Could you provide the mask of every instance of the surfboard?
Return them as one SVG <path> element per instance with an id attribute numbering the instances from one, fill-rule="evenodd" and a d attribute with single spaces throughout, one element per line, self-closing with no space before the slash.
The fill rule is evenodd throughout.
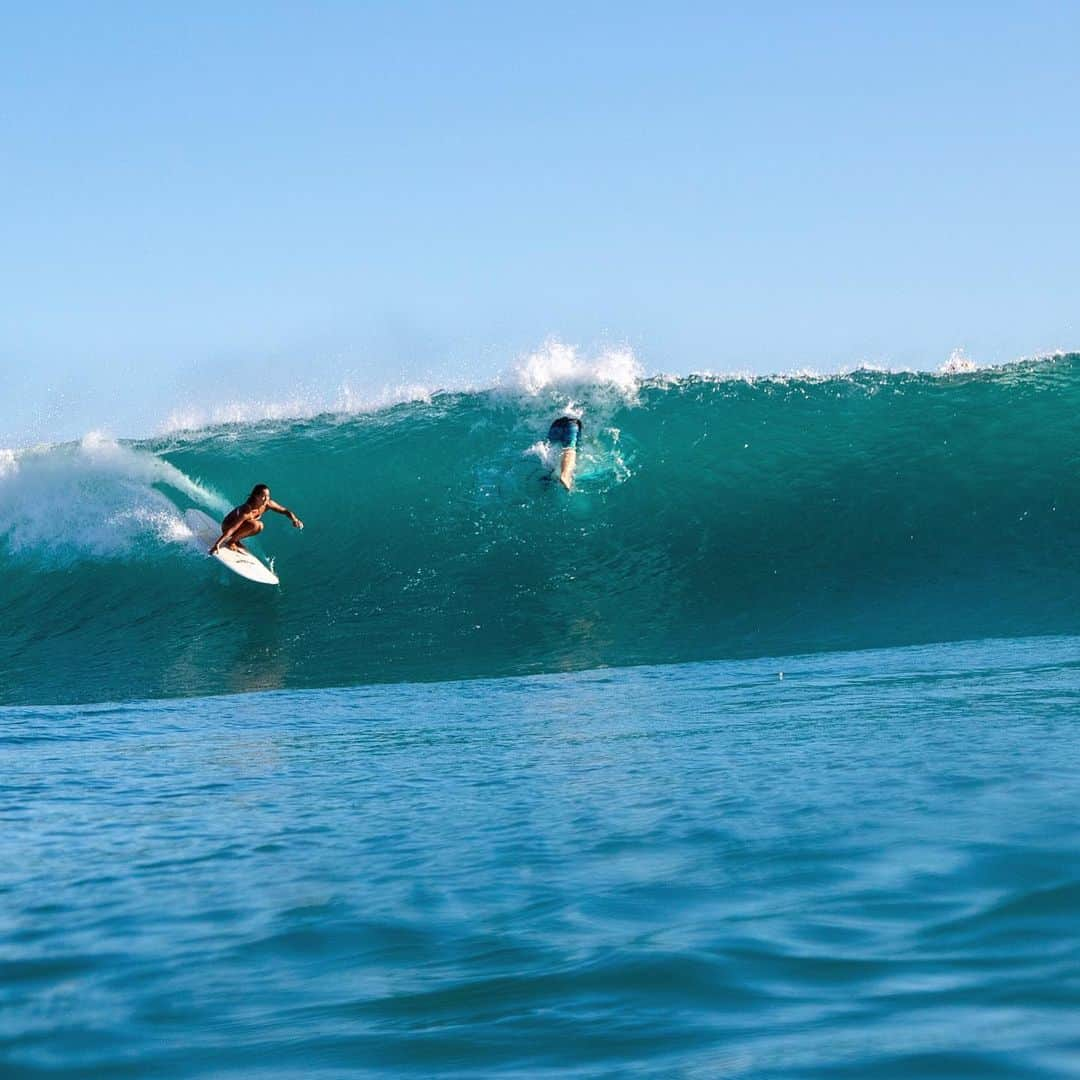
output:
<path id="1" fill-rule="evenodd" d="M 278 578 L 269 567 L 249 551 L 235 551 L 222 547 L 213 557 L 233 572 L 246 579 L 257 583 L 276 585 L 280 583 Z M 184 519 L 202 550 L 207 551 L 222 533 L 219 524 L 202 511 L 191 507 L 183 513 Z"/>

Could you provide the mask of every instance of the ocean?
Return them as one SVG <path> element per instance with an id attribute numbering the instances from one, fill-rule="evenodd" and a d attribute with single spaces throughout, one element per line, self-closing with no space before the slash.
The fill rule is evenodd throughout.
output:
<path id="1" fill-rule="evenodd" d="M 1080 356 L 946 375 L 860 371 L 838 376 L 633 378 L 426 394 L 382 408 L 214 422 L 129 441 L 92 433 L 79 442 L 0 452 L 0 1075 L 6 1077 L 1063 1077 L 1080 1075 L 1080 778 L 1078 577 Z M 253 548 L 274 561 L 281 587 L 244 583 L 196 550 L 181 516 L 192 505 L 219 516 L 260 481 L 305 520 L 302 533 L 275 516 Z M 568 495 L 550 482 L 545 426 L 562 409 L 580 414 L 586 427 L 577 489 Z"/>

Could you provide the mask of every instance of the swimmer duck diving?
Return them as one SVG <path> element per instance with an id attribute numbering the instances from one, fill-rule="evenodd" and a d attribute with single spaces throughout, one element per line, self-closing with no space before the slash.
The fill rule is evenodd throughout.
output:
<path id="1" fill-rule="evenodd" d="M 547 442 L 553 447 L 562 447 L 559 465 L 558 476 L 559 483 L 568 491 L 572 490 L 577 463 L 577 450 L 582 431 L 582 421 L 575 417 L 563 415 L 551 423 L 547 436 Z"/>

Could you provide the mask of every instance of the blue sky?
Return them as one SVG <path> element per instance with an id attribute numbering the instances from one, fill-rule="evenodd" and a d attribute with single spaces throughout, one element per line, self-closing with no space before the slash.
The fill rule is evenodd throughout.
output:
<path id="1" fill-rule="evenodd" d="M 864 361 L 934 368 L 958 345 L 982 363 L 1078 344 L 1078 67 L 1080 8 L 1063 4 L 672 4 L 56 3 L 8 6 L 0 39 L 0 221 L 0 444 L 74 436 L 94 426 L 125 435 L 150 431 L 171 409 L 242 396 L 277 399 L 329 391 L 343 379 L 373 391 L 402 380 L 481 382 L 551 336 L 592 349 L 626 342 L 649 371 L 831 369 Z"/>

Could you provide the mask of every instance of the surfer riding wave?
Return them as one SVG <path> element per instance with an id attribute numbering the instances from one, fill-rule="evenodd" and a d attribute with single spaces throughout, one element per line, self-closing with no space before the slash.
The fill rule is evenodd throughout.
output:
<path id="1" fill-rule="evenodd" d="M 291 510 L 273 501 L 270 496 L 270 488 L 264 484 L 258 484 L 252 490 L 247 500 L 229 512 L 222 521 L 222 533 L 209 550 L 210 555 L 215 555 L 223 544 L 229 549 L 235 551 L 246 551 L 241 541 L 258 534 L 264 529 L 264 524 L 260 519 L 268 509 L 287 516 L 295 528 L 302 529 L 304 524 Z"/>

